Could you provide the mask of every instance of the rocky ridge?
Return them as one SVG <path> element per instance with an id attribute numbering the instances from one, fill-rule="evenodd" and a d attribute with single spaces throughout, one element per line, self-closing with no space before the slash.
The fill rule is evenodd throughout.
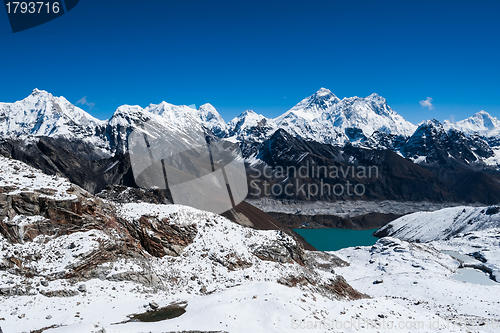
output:
<path id="1" fill-rule="evenodd" d="M 336 275 L 332 269 L 346 263 L 330 255 L 316 259 L 316 252 L 304 251 L 303 246 L 290 235 L 277 230 L 261 231 L 241 226 L 218 215 L 182 206 L 145 203 L 132 203 L 122 204 L 98 198 L 61 177 L 45 175 L 19 161 L 0 157 L 2 204 L 0 211 L 0 295 L 5 301 L 12 297 L 72 297 L 92 291 L 100 282 L 118 289 L 120 283 L 132 284 L 138 292 L 172 296 L 188 292 L 200 296 L 222 291 L 242 284 L 268 282 L 319 294 L 332 299 L 354 299 L 366 297 L 350 287 L 342 277 Z"/>

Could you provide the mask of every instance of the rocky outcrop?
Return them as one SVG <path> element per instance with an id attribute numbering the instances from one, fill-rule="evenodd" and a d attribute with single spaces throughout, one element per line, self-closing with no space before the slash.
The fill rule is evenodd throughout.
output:
<path id="1" fill-rule="evenodd" d="M 340 298 L 353 300 L 365 298 L 369 298 L 369 296 L 365 294 L 359 292 L 349 285 L 343 276 L 337 275 L 335 278 L 330 280 L 330 283 L 322 286 L 325 290 L 332 293 L 336 295 Z"/>
<path id="2" fill-rule="evenodd" d="M 281 263 L 286 263 L 294 261 L 304 266 L 304 249 L 302 245 L 298 242 L 290 242 L 290 237 L 281 237 L 275 244 L 269 245 L 254 245 L 255 251 L 254 249 L 253 253 L 262 260 L 274 261 Z M 283 232 L 281 235 L 283 236 Z"/>
<path id="3" fill-rule="evenodd" d="M 164 190 L 158 189 L 146 190 L 148 189 L 137 188 L 120 185 L 108 185 L 105 189 L 95 195 L 97 197 L 119 203 L 142 202 L 157 204 L 167 204 L 172 203 L 166 199 L 166 194 Z"/>
<path id="4" fill-rule="evenodd" d="M 0 233 L 11 242 L 20 242 L 31 241 L 39 235 L 48 235 L 48 236 L 69 234 L 76 231 L 95 229 L 102 229 L 109 218 L 111 213 L 111 208 L 98 199 L 92 198 L 90 194 L 74 185 L 67 192 L 73 194 L 75 199 L 69 200 L 59 200 L 51 196 L 52 189 L 44 189 L 10 194 L 12 187 L 0 187 Z M 19 223 L 15 216 L 32 216 L 41 217 L 27 223 Z"/>
<path id="5" fill-rule="evenodd" d="M 143 216 L 137 220 L 135 220 L 131 223 L 125 222 L 129 232 L 134 238 L 138 240 L 144 249 L 151 255 L 157 257 L 162 257 L 166 255 L 177 256 L 181 254 L 183 249 L 188 245 L 192 243 L 197 233 L 197 229 L 196 224 L 185 226 L 170 225 L 167 219 L 159 220 L 155 217 Z"/>

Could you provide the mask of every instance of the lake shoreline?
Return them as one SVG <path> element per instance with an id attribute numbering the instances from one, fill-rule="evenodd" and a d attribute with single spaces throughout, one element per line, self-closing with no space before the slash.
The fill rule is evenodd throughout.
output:
<path id="1" fill-rule="evenodd" d="M 336 251 L 344 248 L 362 246 L 370 246 L 376 243 L 379 239 L 372 234 L 378 229 L 359 230 L 335 228 L 318 228 L 314 229 L 301 228 L 293 230 L 297 233 L 318 250 L 321 251 Z"/>

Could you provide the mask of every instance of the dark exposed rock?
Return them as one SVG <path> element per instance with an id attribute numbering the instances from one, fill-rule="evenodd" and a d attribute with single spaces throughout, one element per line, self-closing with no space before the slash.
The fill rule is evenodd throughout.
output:
<path id="1" fill-rule="evenodd" d="M 487 261 L 487 260 L 482 252 L 478 251 L 475 252 L 470 254 L 468 254 L 477 260 L 481 261 L 482 263 L 486 263 Z"/>
<path id="2" fill-rule="evenodd" d="M 304 277 L 289 276 L 285 278 L 283 277 L 279 278 L 277 282 L 281 284 L 285 285 L 289 287 L 294 287 L 298 285 L 305 285 L 309 283 L 309 281 Z"/>
<path id="3" fill-rule="evenodd" d="M 345 267 L 350 265 L 349 263 L 332 254 L 324 252 L 314 251 L 316 252 L 305 252 L 305 262 L 306 266 L 315 269 L 319 269 L 325 271 L 330 272 L 334 274 L 333 268 L 340 267 Z"/>
<path id="4" fill-rule="evenodd" d="M 142 202 L 156 204 L 164 204 L 171 203 L 166 199 L 164 190 L 157 189 L 149 190 L 139 188 L 129 187 L 121 185 L 108 185 L 105 189 L 95 195 L 100 198 L 105 199 L 119 203 Z"/>
<path id="5" fill-rule="evenodd" d="M 273 261 L 282 263 L 286 263 L 291 261 L 291 257 L 289 252 L 285 248 L 281 246 L 260 246 L 253 252 L 256 256 L 263 260 Z"/>
<path id="6" fill-rule="evenodd" d="M 259 187 L 261 196 L 269 196 L 281 199 L 334 201 L 341 200 L 387 200 L 420 201 L 427 200 L 440 202 L 445 201 L 455 201 L 455 196 L 447 190 L 446 186 L 436 177 L 432 173 L 389 150 L 377 150 L 358 148 L 348 144 L 344 147 L 337 147 L 304 140 L 292 136 L 282 130 L 278 130 L 264 143 L 258 156 L 266 164 L 262 168 L 270 167 L 266 174 L 279 167 L 286 171 L 285 175 L 277 174 L 271 178 L 264 176 L 263 170 L 257 173 L 258 166 L 253 166 L 253 170 L 249 170 L 249 178 L 258 181 L 253 185 Z M 347 180 L 352 184 L 360 184 L 364 186 L 366 192 L 360 196 L 354 195 L 348 195 L 347 191 L 340 195 L 335 195 L 325 184 L 331 187 L 340 183 L 347 189 Z M 331 177 L 329 172 L 325 175 L 324 171 L 318 175 L 318 170 L 330 170 L 334 168 L 348 170 L 347 167 L 356 168 L 360 167 L 367 170 L 365 176 L 359 177 L 351 172 L 337 177 Z M 275 184 L 279 184 L 283 188 L 287 185 L 289 195 L 283 191 L 274 196 L 269 189 Z M 302 191 L 303 185 L 321 188 L 326 187 L 325 191 Z M 258 191 L 250 186 L 250 198 L 258 198 Z M 303 167 L 302 175 L 292 172 Z M 268 195 L 263 185 L 265 181 L 269 184 L 267 189 Z M 371 175 L 368 168 L 374 168 Z"/>
<path id="7" fill-rule="evenodd" d="M 139 240 L 143 248 L 151 255 L 157 257 L 162 257 L 166 255 L 177 256 L 181 254 L 183 249 L 188 245 L 192 243 L 197 233 L 197 228 L 196 224 L 185 226 L 169 225 L 167 219 L 159 220 L 155 217 L 142 216 L 142 217 L 132 222 L 125 222 L 128 230 L 133 237 Z"/>
<path id="8" fill-rule="evenodd" d="M 74 290 L 62 289 L 64 290 L 48 291 L 40 291 L 41 294 L 47 297 L 71 297 L 76 296 L 80 293 L 78 291 Z"/>
<path id="9" fill-rule="evenodd" d="M 304 249 L 313 251 L 317 250 L 301 236 L 290 228 L 289 225 L 286 225 L 269 214 L 268 214 L 244 201 L 243 201 L 234 208 L 222 214 L 221 215 L 238 224 L 251 227 L 258 230 L 279 230 L 293 237 L 303 245 Z"/>
<path id="10" fill-rule="evenodd" d="M 275 244 L 271 245 L 254 245 L 255 250 L 253 252 L 256 256 L 263 260 L 276 261 L 274 262 L 284 263 L 294 261 L 302 265 L 304 264 L 304 250 L 301 244 L 296 242 L 290 242 L 289 239 L 282 234 L 282 236 Z"/>
<path id="11" fill-rule="evenodd" d="M 127 155 L 120 154 L 107 158 L 103 158 L 95 153 L 96 149 L 88 143 L 60 138 L 39 137 L 36 141 L 28 143 L 21 140 L 7 139 L 0 139 L 0 152 L 3 156 L 10 157 L 24 162 L 50 175 L 66 176 L 71 182 L 80 186 L 92 193 L 96 193 L 104 189 L 107 185 L 116 184 L 122 184 L 130 186 L 135 186 L 132 171 L 130 167 L 130 162 Z"/>
<path id="12" fill-rule="evenodd" d="M 0 288 L 0 295 L 7 296 L 19 296 L 26 295 L 27 293 L 27 291 L 17 286 L 13 287 Z"/>
<path id="13" fill-rule="evenodd" d="M 293 214 L 269 212 L 267 213 L 285 225 L 291 228 L 298 228 L 305 225 L 308 228 L 322 227 L 331 228 L 341 228 L 359 230 L 363 230 L 379 228 L 392 221 L 400 217 L 400 215 L 390 213 L 388 214 L 374 212 L 367 214 L 348 218 L 335 215 L 313 215 Z"/>
<path id="14" fill-rule="evenodd" d="M 36 192 L 22 192 L 18 194 L 8 195 L 4 192 L 10 192 L 0 187 L 0 233 L 11 242 L 18 242 L 31 241 L 39 235 L 55 235 L 70 234 L 76 230 L 80 231 L 94 229 L 102 229 L 109 213 L 103 203 L 98 199 L 90 199 L 90 195 L 81 189 L 73 191 L 77 198 L 73 200 L 58 200 L 40 194 Z M 38 215 L 46 218 L 46 220 L 25 226 L 22 231 L 18 225 L 10 223 L 9 220 L 17 215 L 24 215 L 29 216 Z"/>
<path id="15" fill-rule="evenodd" d="M 335 278 L 331 279 L 329 284 L 320 286 L 322 287 L 340 298 L 345 298 L 353 300 L 365 298 L 369 298 L 369 296 L 359 292 L 349 285 L 345 279 L 342 276 L 338 275 Z"/>
<path id="16" fill-rule="evenodd" d="M 494 207 L 490 207 L 486 210 L 485 214 L 487 215 L 491 215 L 498 214 L 500 211 L 500 207 L 498 206 L 492 206 Z"/>
<path id="17" fill-rule="evenodd" d="M 496 170 L 476 161 L 475 155 L 486 157 L 491 156 L 491 152 L 483 140 L 461 136 L 451 132 L 441 139 L 438 134 L 432 139 L 435 145 L 423 145 L 418 136 L 425 141 L 425 130 L 411 139 L 392 137 L 387 145 L 365 145 L 365 147 L 355 147 L 350 144 L 340 147 L 305 140 L 295 137 L 280 129 L 258 147 L 258 156 L 264 163 L 248 168 L 250 199 L 257 199 L 264 196 L 285 199 L 310 201 L 367 200 L 423 201 L 440 202 L 477 202 L 492 204 L 500 203 L 500 174 Z M 378 175 L 370 177 L 359 177 L 348 174 L 337 177 L 324 177 L 324 172 L 318 176 L 319 167 L 330 169 L 334 167 L 346 169 L 348 167 L 378 168 Z M 364 195 L 334 195 L 325 184 L 333 185 L 342 184 L 347 188 L 347 180 L 352 184 L 362 184 L 365 189 Z M 273 171 L 279 170 L 298 170 L 309 166 L 307 176 L 295 176 L 293 171 L 283 176 Z M 429 162 L 418 165 L 398 154 L 408 157 L 426 156 Z M 286 187 L 289 194 L 278 190 L 273 193 L 270 189 L 276 184 L 282 189 Z M 302 191 L 304 185 L 313 187 L 312 191 Z M 315 191 L 315 187 L 319 188 L 326 186 L 324 191 Z"/>

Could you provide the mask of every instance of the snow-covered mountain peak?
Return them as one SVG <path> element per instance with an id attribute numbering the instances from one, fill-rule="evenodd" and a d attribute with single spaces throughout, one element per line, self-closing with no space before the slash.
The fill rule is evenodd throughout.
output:
<path id="1" fill-rule="evenodd" d="M 384 102 L 386 101 L 385 98 L 384 98 L 376 93 L 373 93 L 371 94 L 365 98 L 367 99 L 371 99 L 375 100 L 380 99 L 384 101 Z"/>
<path id="2" fill-rule="evenodd" d="M 229 122 L 229 126 L 235 125 L 242 122 L 249 124 L 255 125 L 263 119 L 268 119 L 259 113 L 258 115 L 255 111 L 251 110 L 246 110 L 236 117 Z"/>
<path id="3" fill-rule="evenodd" d="M 51 94 L 44 90 L 39 90 L 38 88 L 34 88 L 31 94 L 32 96 L 41 95 L 51 95 Z"/>
<path id="4" fill-rule="evenodd" d="M 336 97 L 329 89 L 321 87 L 314 95 L 317 97 L 329 96 L 327 97 L 331 98 L 332 96 L 335 97 Z"/>
<path id="5" fill-rule="evenodd" d="M 461 121 L 454 123 L 448 120 L 445 120 L 444 125 L 446 129 L 454 128 L 463 132 L 470 135 L 476 133 L 480 135 L 487 136 L 495 136 L 500 134 L 500 120 L 495 117 L 491 116 L 487 111 L 482 110 L 470 117 Z"/>
<path id="6" fill-rule="evenodd" d="M 201 105 L 198 111 L 200 119 L 204 126 L 211 130 L 216 136 L 220 137 L 224 137 L 227 132 L 227 126 L 224 120 L 215 108 L 211 104 L 208 103 Z"/>
<path id="7" fill-rule="evenodd" d="M 254 140 L 258 138 L 262 139 L 273 134 L 277 127 L 273 120 L 267 118 L 260 114 L 258 114 L 252 110 L 246 110 L 237 117 L 231 120 L 228 124 L 228 136 L 237 136 L 243 139 L 252 139 L 248 136 L 255 136 Z"/>
<path id="8" fill-rule="evenodd" d="M 354 129 L 360 129 L 366 137 L 378 131 L 388 134 L 402 135 L 408 137 L 415 131 L 416 126 L 407 121 L 388 106 L 385 98 L 374 93 L 365 98 L 355 97 L 344 98 L 341 100 L 327 89 L 322 88 L 313 95 L 303 100 L 287 112 L 275 119 L 277 126 L 286 130 L 290 133 L 308 139 L 324 143 L 337 144 L 343 144 L 349 139 L 345 132 Z"/>
<path id="9" fill-rule="evenodd" d="M 251 110 L 245 110 L 245 111 L 241 113 L 238 117 L 239 118 L 241 118 L 251 116 L 259 116 L 255 111 Z"/>
<path id="10" fill-rule="evenodd" d="M 314 94 L 304 99 L 288 111 L 283 114 L 275 119 L 276 123 L 279 124 L 286 120 L 292 120 L 298 118 L 304 119 L 309 121 L 319 117 L 324 112 L 340 101 L 340 99 L 336 96 L 329 90 L 324 88 L 321 88 Z"/>
<path id="11" fill-rule="evenodd" d="M 95 128 L 104 126 L 104 122 L 93 117 L 81 109 L 75 106 L 63 97 L 56 97 L 44 90 L 34 89 L 30 95 L 24 99 L 13 103 L 0 103 L 0 136 L 21 138 L 23 137 L 50 136 L 54 137 L 61 136 L 72 139 L 77 138 L 84 138 L 89 139 L 95 132 Z"/>
<path id="12" fill-rule="evenodd" d="M 431 136 L 436 138 L 439 136 L 445 135 L 446 134 L 446 130 L 443 125 L 442 123 L 435 119 L 429 119 L 431 120 L 427 120 L 420 123 L 414 134 L 415 137 L 420 136 L 428 137 Z"/>
<path id="13" fill-rule="evenodd" d="M 204 121 L 210 121 L 214 119 L 218 121 L 224 121 L 223 119 L 215 108 L 211 104 L 207 103 L 205 103 L 199 107 L 200 118 Z"/>
<path id="14" fill-rule="evenodd" d="M 439 128 L 443 128 L 443 124 L 438 120 L 434 118 L 433 119 L 425 120 L 418 124 L 419 127 L 424 126 L 432 128 L 433 127 Z"/>
<path id="15" fill-rule="evenodd" d="M 146 113 L 143 108 L 137 105 L 123 105 L 118 107 L 116 111 L 114 112 L 112 117 L 109 119 L 108 124 L 113 127 L 120 125 L 121 126 L 127 126 L 131 123 L 138 121 L 147 121 L 152 117 Z"/>
<path id="16" fill-rule="evenodd" d="M 175 118 L 189 116 L 196 116 L 197 110 L 185 105 L 174 105 L 164 101 L 159 104 L 151 104 L 143 110 L 152 114 L 161 116 L 166 119 L 170 119 L 174 120 Z"/>

